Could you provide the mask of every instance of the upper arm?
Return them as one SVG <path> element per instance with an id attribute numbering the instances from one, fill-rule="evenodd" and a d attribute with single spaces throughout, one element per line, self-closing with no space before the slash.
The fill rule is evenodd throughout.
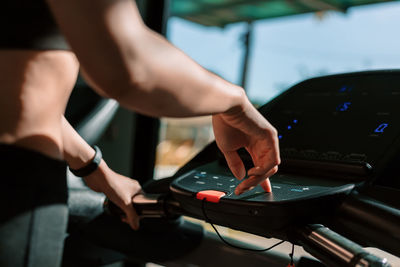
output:
<path id="1" fill-rule="evenodd" d="M 108 95 L 118 94 L 118 90 L 122 90 L 123 84 L 132 80 L 132 70 L 141 66 L 133 66 L 141 45 L 140 41 L 146 30 L 133 0 L 47 0 L 51 10 L 62 32 L 65 36 L 74 53 L 76 54 L 87 79 L 92 84 L 94 88 L 104 92 Z"/>
<path id="2" fill-rule="evenodd" d="M 243 90 L 210 73 L 168 42 L 166 39 L 147 28 L 143 22 L 133 0 L 47 0 L 51 9 L 60 28 L 80 62 L 86 80 L 99 92 L 116 99 L 125 107 L 150 116 L 169 116 L 178 117 L 214 114 L 228 111 L 235 107 L 239 107 L 243 101 Z"/>

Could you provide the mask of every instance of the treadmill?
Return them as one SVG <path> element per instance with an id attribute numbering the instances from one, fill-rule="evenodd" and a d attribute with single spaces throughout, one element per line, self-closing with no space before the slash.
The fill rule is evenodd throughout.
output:
<path id="1" fill-rule="evenodd" d="M 327 266 L 391 266 L 386 260 L 365 251 L 362 246 L 374 246 L 400 257 L 400 125 L 396 122 L 400 116 L 400 70 L 385 70 L 332 75 L 310 79 L 295 85 L 258 110 L 278 129 L 282 161 L 278 173 L 271 177 L 272 193 L 266 193 L 260 186 L 239 196 L 233 193 L 238 182 L 230 172 L 214 141 L 205 148 L 171 178 L 153 182 L 143 187 L 148 195 L 135 199 L 134 206 L 142 217 L 161 217 L 157 222 L 160 226 L 169 224 L 181 214 L 261 236 L 278 238 L 301 246 Z M 80 233 L 91 239 L 94 235 L 93 229 L 106 229 L 111 217 L 100 215 L 100 219 L 80 228 Z M 178 223 L 173 228 L 184 236 L 199 240 L 198 236 L 189 234 L 186 228 Z M 247 168 L 252 168 L 251 159 L 245 151 L 238 151 Z M 116 215 L 120 211 L 109 201 L 106 206 L 107 212 Z M 199 248 L 189 246 L 182 240 L 183 254 Z M 130 242 L 125 242 L 119 251 L 124 251 Z M 101 240 L 102 244 L 106 244 L 108 240 Z M 118 231 L 122 240 L 124 235 Z M 175 260 L 173 256 L 166 260 Z M 175 255 L 177 259 L 183 255 Z"/>
<path id="2" fill-rule="evenodd" d="M 178 172 L 170 187 L 173 198 L 177 200 L 185 213 L 197 218 L 205 219 L 214 223 L 266 237 L 274 237 L 300 244 L 307 250 L 328 264 L 356 266 L 355 262 L 359 256 L 345 258 L 338 255 L 336 259 L 326 251 L 317 251 L 313 239 L 320 235 L 328 234 L 329 229 L 320 224 L 326 225 L 364 246 L 375 246 L 400 256 L 400 182 L 399 178 L 400 162 L 400 127 L 398 123 L 400 116 L 400 72 L 395 70 L 363 72 L 327 76 L 310 79 L 297 84 L 258 110 L 277 128 L 279 135 L 282 163 L 277 174 L 271 177 L 273 193 L 265 193 L 260 186 L 239 196 L 232 193 L 239 181 L 233 177 L 214 143 Z M 239 151 L 248 169 L 252 167 L 251 159 L 245 151 Z M 333 231 L 328 239 L 340 238 Z M 205 210 L 203 199 L 208 197 L 211 202 L 207 202 Z"/>

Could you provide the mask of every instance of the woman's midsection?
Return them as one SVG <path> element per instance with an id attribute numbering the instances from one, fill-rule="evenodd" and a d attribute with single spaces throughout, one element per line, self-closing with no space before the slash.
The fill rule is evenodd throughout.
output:
<path id="1" fill-rule="evenodd" d="M 66 105 L 77 76 L 79 65 L 73 53 L 68 51 L 40 51 L 18 50 L 0 50 L 0 143 L 13 144 L 39 151 L 54 158 L 62 158 L 62 147 L 61 118 L 64 113 Z"/>

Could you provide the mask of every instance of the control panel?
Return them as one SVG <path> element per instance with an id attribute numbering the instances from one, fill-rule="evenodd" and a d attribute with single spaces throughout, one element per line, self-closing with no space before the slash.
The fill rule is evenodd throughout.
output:
<path id="1" fill-rule="evenodd" d="M 178 201 L 185 214 L 201 219 L 206 219 L 217 224 L 267 237 L 272 236 L 286 239 L 281 230 L 290 226 L 294 223 L 306 222 L 316 214 L 330 216 L 340 198 L 348 193 L 354 188 L 355 184 L 347 181 L 339 180 L 317 179 L 309 177 L 278 173 L 270 178 L 273 192 L 267 193 L 259 186 L 238 196 L 234 194 L 234 189 L 241 182 L 231 175 L 228 169 L 216 161 L 195 169 L 179 177 L 172 182 L 170 188 L 174 199 Z"/>
<path id="2" fill-rule="evenodd" d="M 337 164 L 349 164 L 360 169 L 359 176 L 368 176 L 370 171 L 386 163 L 385 159 L 391 156 L 389 152 L 398 141 L 400 134 L 400 76 L 398 71 L 378 71 L 374 72 L 353 73 L 342 75 L 336 75 L 310 79 L 296 85 L 275 100 L 273 104 L 268 104 L 260 109 L 261 113 L 276 127 L 279 133 L 281 155 L 284 160 L 294 160 L 329 162 Z"/>
<path id="3" fill-rule="evenodd" d="M 232 176 L 228 169 L 222 169 L 216 162 L 207 164 L 198 169 L 192 171 L 174 181 L 174 187 L 179 188 L 193 194 L 207 190 L 213 190 L 226 193 L 222 198 L 225 200 L 238 200 L 256 202 L 267 202 L 284 203 L 301 199 L 315 197 L 326 194 L 336 194 L 342 192 L 347 192 L 353 188 L 355 184 L 338 181 L 323 180 L 319 182 L 315 179 L 304 176 L 298 176 L 287 174 L 283 174 L 279 173 L 271 177 L 272 193 L 267 193 L 259 186 L 250 191 L 244 193 L 238 196 L 234 194 L 235 188 L 241 181 Z"/>

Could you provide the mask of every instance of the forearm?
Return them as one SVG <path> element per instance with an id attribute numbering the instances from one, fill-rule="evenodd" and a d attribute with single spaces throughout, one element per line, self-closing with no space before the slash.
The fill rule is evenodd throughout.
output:
<path id="1" fill-rule="evenodd" d="M 88 144 L 86 142 L 75 130 L 63 116 L 62 119 L 62 127 L 63 147 L 63 151 L 64 159 L 67 163 L 70 168 L 74 169 L 78 169 L 83 167 L 92 160 L 95 154 L 95 150 Z"/>
<path id="2" fill-rule="evenodd" d="M 68 122 L 65 117 L 62 117 L 62 125 L 63 147 L 64 160 L 67 162 L 68 166 L 72 169 L 79 169 L 85 166 L 92 161 L 95 155 L 95 151 L 75 130 Z M 107 165 L 103 159 L 102 159 L 97 169 L 92 173 L 84 178 L 86 183 L 92 190 L 100 192 L 107 193 L 105 189 L 106 180 L 114 175 L 110 175 L 111 171 Z"/>

